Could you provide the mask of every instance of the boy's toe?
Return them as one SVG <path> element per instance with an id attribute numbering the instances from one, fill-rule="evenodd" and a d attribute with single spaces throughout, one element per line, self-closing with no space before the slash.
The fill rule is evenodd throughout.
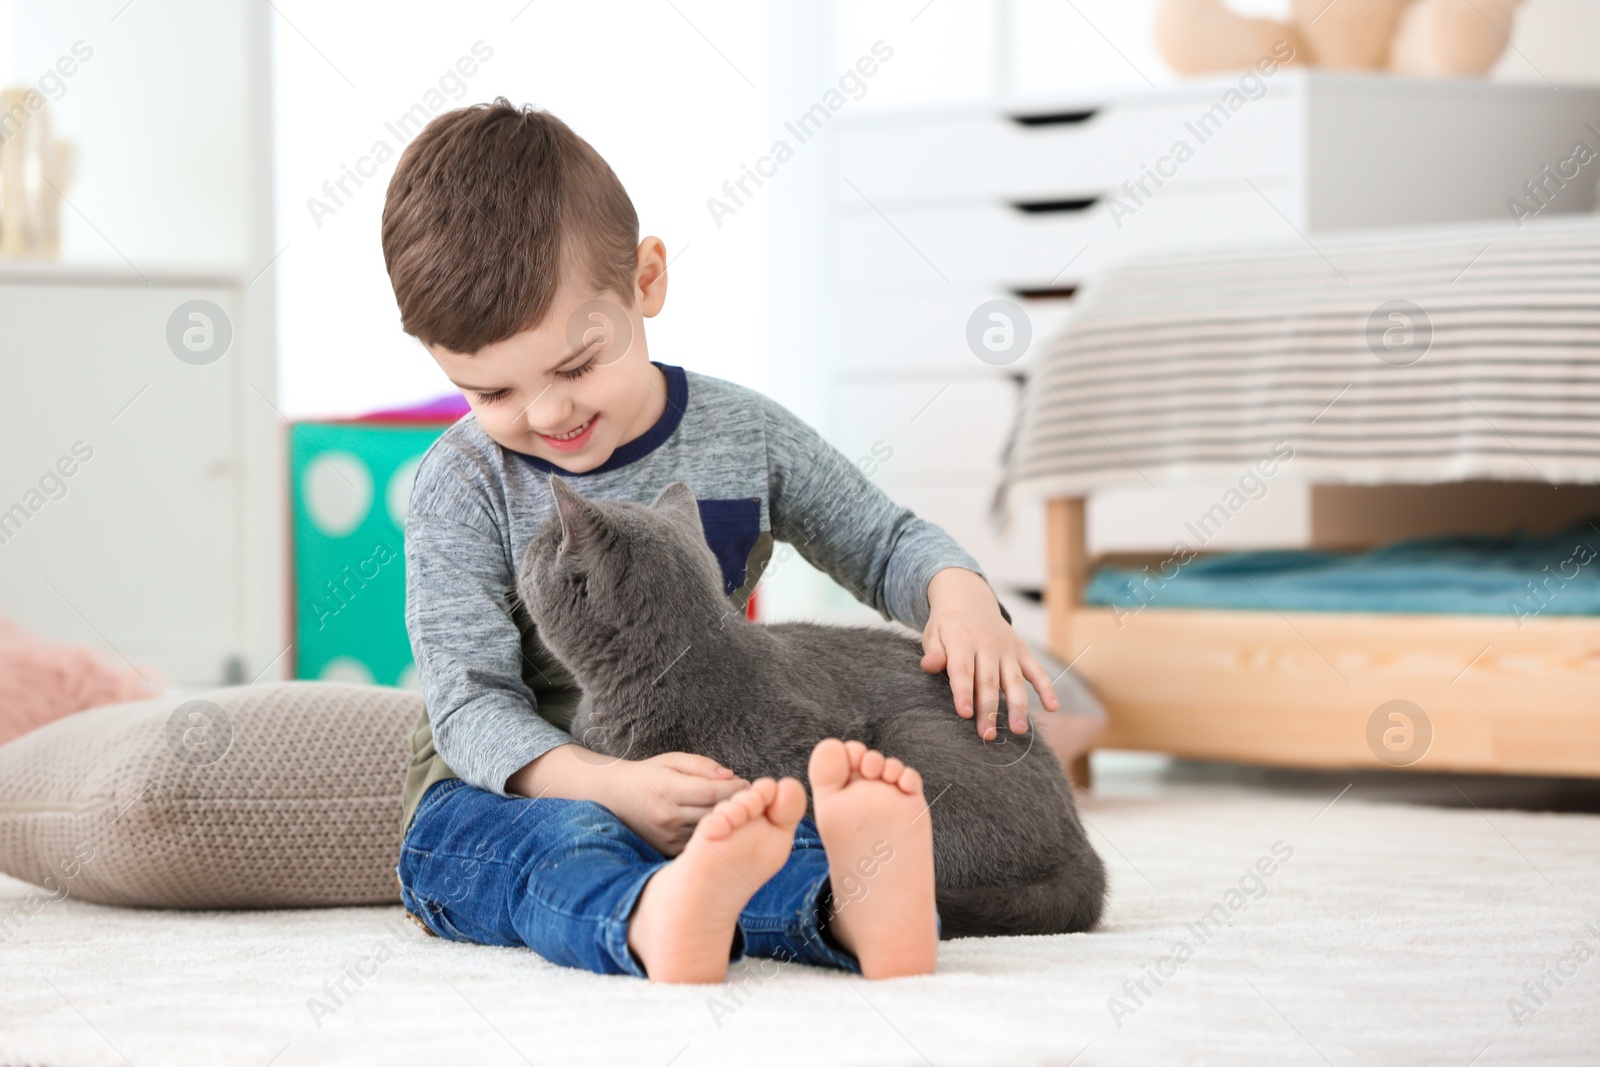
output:
<path id="1" fill-rule="evenodd" d="M 728 814 L 728 802 L 723 802 L 700 820 L 694 830 L 712 841 L 722 840 L 731 835 L 735 826 Z"/>
<path id="2" fill-rule="evenodd" d="M 777 783 L 775 788 L 776 794 L 773 803 L 768 807 L 767 816 L 775 824 L 786 827 L 797 825 L 805 813 L 807 805 L 807 797 L 804 786 L 798 779 L 787 777 Z"/>
<path id="3" fill-rule="evenodd" d="M 828 738 L 819 742 L 814 748 L 808 764 L 808 778 L 814 792 L 831 793 L 843 788 L 848 781 L 851 773 L 851 762 L 847 744 L 836 738 Z"/>

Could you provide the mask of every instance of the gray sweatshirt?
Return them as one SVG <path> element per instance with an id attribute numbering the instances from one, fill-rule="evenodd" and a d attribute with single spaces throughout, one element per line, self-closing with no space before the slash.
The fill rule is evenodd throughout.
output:
<path id="1" fill-rule="evenodd" d="M 469 414 L 449 428 L 419 461 L 405 525 L 406 624 L 427 708 L 414 733 L 402 824 L 409 829 L 418 802 L 431 783 L 454 776 L 504 797 L 509 776 L 550 749 L 577 740 L 566 732 L 580 694 L 571 676 L 544 647 L 515 591 L 515 574 L 527 542 L 554 511 L 547 475 L 558 472 L 587 497 L 648 503 L 669 483 L 686 480 L 697 498 L 708 543 L 722 566 L 725 594 L 742 610 L 772 555 L 773 541 L 783 541 L 881 615 L 920 630 L 928 619 L 927 583 L 947 566 L 982 570 L 945 532 L 891 501 L 859 467 L 783 406 L 750 388 L 658 362 L 669 384 L 666 408 L 657 423 L 593 470 L 574 475 L 543 459 L 500 447 Z M 867 465 L 893 455 L 886 446 Z"/>

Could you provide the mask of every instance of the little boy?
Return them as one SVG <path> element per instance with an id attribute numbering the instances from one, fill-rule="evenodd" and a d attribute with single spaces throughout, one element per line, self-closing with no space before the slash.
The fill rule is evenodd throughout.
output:
<path id="1" fill-rule="evenodd" d="M 1050 711 L 1059 705 L 1048 678 L 1017 636 L 974 560 L 939 529 L 895 505 L 846 458 L 779 404 L 747 388 L 649 359 L 642 319 L 659 314 L 667 292 L 666 249 L 657 237 L 640 238 L 632 201 L 600 155 L 554 116 L 500 99 L 440 115 L 406 148 L 389 186 L 382 222 L 383 252 L 406 332 L 419 339 L 473 408 L 428 450 L 416 473 L 406 525 L 407 627 L 427 707 L 413 738 L 398 876 L 406 910 L 432 933 L 455 940 L 528 947 L 557 964 L 678 982 L 718 982 L 742 954 L 801 961 L 878 977 L 931 972 L 937 950 L 930 821 L 917 772 L 854 741 L 823 740 L 809 766 L 816 819 L 804 818 L 806 792 L 796 779 L 744 781 L 702 755 L 674 752 L 642 760 L 602 757 L 566 732 L 580 695 L 568 671 L 545 649 L 513 589 L 526 543 L 554 511 L 547 475 L 556 471 L 587 496 L 648 503 L 671 481 L 693 487 L 732 609 L 742 611 L 780 539 L 884 615 L 923 631 L 924 670 L 948 673 L 956 711 L 993 739 L 1002 687 L 1013 733 L 1026 731 L 1027 679 Z"/>

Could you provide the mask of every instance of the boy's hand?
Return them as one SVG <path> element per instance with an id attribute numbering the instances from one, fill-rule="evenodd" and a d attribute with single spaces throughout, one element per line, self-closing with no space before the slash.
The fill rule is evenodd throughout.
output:
<path id="1" fill-rule="evenodd" d="M 665 856 L 674 856 L 683 850 L 696 825 L 716 804 L 750 785 L 748 781 L 734 776 L 731 770 L 706 757 L 684 752 L 670 752 L 640 761 L 619 760 L 611 769 L 607 806 L 627 825 Z"/>
<path id="2" fill-rule="evenodd" d="M 697 822 L 716 804 L 751 784 L 707 757 L 681 752 L 665 753 L 649 759 L 635 761 L 602 755 L 574 742 L 551 749 L 510 776 L 506 792 L 518 796 L 590 800 L 602 804 L 664 856 L 676 855 L 686 844 Z"/>
<path id="3" fill-rule="evenodd" d="M 928 587 L 930 615 L 922 636 L 925 653 L 920 666 L 929 673 L 947 670 L 958 715 L 976 718 L 977 733 L 986 740 L 996 738 L 999 696 L 1002 685 L 1008 708 L 1008 726 L 1016 734 L 1027 732 L 1027 681 L 1032 683 L 1047 711 L 1057 711 L 1060 705 L 1048 675 L 1000 612 L 997 600 L 981 575 L 963 568 L 947 568 L 936 573 Z"/>

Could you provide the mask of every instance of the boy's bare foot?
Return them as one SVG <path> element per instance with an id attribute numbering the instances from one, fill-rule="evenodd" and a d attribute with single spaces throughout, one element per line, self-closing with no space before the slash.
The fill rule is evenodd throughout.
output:
<path id="1" fill-rule="evenodd" d="M 675 983 L 719 983 L 725 978 L 738 916 L 753 894 L 785 864 L 792 849 L 795 830 L 807 807 L 804 786 L 795 778 L 762 778 L 713 808 L 698 824 L 683 851 L 647 881 L 630 920 L 627 944 L 642 962 L 651 981 Z"/>
<path id="2" fill-rule="evenodd" d="M 828 858 L 834 902 L 830 930 L 856 957 L 866 978 L 879 978 L 933 973 L 937 959 L 938 937 L 931 827 L 919 772 L 856 741 L 825 739 L 813 749 L 808 770 L 818 828 Z"/>

